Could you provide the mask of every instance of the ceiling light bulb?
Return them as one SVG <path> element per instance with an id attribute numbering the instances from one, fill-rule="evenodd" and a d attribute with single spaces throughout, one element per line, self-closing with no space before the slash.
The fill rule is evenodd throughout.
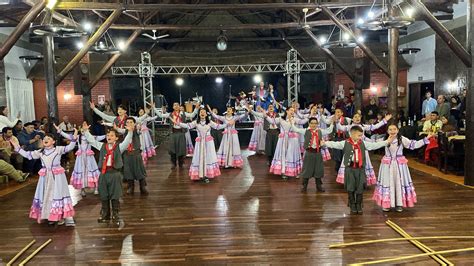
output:
<path id="1" fill-rule="evenodd" d="M 78 42 L 77 41 L 76 46 L 78 49 L 82 49 L 84 46 L 83 42 Z"/>
<path id="2" fill-rule="evenodd" d="M 325 44 L 327 42 L 327 38 L 325 36 L 321 36 L 320 35 L 319 40 L 321 44 Z"/>
<path id="3" fill-rule="evenodd" d="M 364 42 L 365 38 L 362 36 L 358 36 L 357 39 L 358 42 Z"/>
<path id="4" fill-rule="evenodd" d="M 357 21 L 357 25 L 358 23 L 359 25 L 364 23 L 364 20 L 361 18 L 360 17 Z"/>
<path id="5" fill-rule="evenodd" d="M 175 85 L 182 86 L 184 84 L 184 80 L 181 78 L 177 78 L 175 82 L 177 84 Z"/>
<path id="6" fill-rule="evenodd" d="M 118 49 L 122 51 L 126 50 L 126 47 L 127 49 L 125 42 L 123 40 L 119 40 L 121 41 L 118 41 L 117 45 Z"/>
<path id="7" fill-rule="evenodd" d="M 345 32 L 345 34 L 344 32 L 342 36 L 344 40 L 349 40 L 350 39 L 350 35 L 349 34 Z"/>

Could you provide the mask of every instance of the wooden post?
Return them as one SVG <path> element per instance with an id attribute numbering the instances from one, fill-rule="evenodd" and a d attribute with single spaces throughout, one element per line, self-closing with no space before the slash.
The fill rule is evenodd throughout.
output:
<path id="1" fill-rule="evenodd" d="M 43 35 L 43 50 L 44 58 L 43 62 L 44 66 L 45 84 L 46 88 L 47 110 L 49 121 L 56 123 L 59 121 L 58 104 L 57 92 L 55 82 L 55 72 L 54 67 L 55 63 L 54 52 L 54 40 L 52 35 Z"/>
<path id="2" fill-rule="evenodd" d="M 399 28 L 390 28 L 389 31 L 389 47 L 388 51 L 389 55 L 389 62 L 390 76 L 388 90 L 388 112 L 392 114 L 396 119 L 396 115 L 398 112 L 398 57 L 399 35 Z M 396 16 L 396 7 L 392 6 L 392 4 L 388 4 L 389 8 L 388 11 L 390 16 Z"/>
<path id="3" fill-rule="evenodd" d="M 474 69 L 471 67 L 469 70 L 469 87 L 467 88 L 466 103 L 466 130 L 465 153 L 465 159 L 464 184 L 467 185 L 474 186 L 474 165 L 472 162 L 472 158 L 474 158 L 474 106 L 474 93 L 473 89 L 474 85 Z M 474 23 L 473 19 L 474 5 L 474 1 L 472 0 L 468 2 L 470 6 L 468 16 L 470 17 L 469 21 L 470 23 L 466 25 L 468 27 L 471 37 L 474 32 Z M 474 60 L 474 42 L 470 42 L 470 47 L 467 48 L 471 51 L 471 60 Z"/>

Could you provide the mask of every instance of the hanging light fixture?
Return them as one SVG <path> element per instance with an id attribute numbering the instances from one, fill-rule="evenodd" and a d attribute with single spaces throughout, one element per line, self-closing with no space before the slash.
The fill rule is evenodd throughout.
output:
<path id="1" fill-rule="evenodd" d="M 375 3 L 375 0 L 370 9 L 366 19 L 358 19 L 357 24 L 356 22 L 356 27 L 363 30 L 368 30 L 373 31 L 384 30 L 392 28 L 404 28 L 412 24 L 415 20 L 411 17 L 412 13 L 407 14 L 402 10 L 398 4 L 397 6 L 400 10 L 401 15 L 397 16 L 388 16 L 386 12 L 382 12 L 381 17 L 374 18 L 375 15 L 372 9 Z M 386 2 L 388 0 L 382 0 L 382 11 L 389 10 Z"/>
<path id="2" fill-rule="evenodd" d="M 103 39 L 102 39 L 95 43 L 95 45 L 90 48 L 89 51 L 91 53 L 110 54 L 117 54 L 121 52 L 121 50 L 116 46 L 108 32 L 106 32 Z"/>
<path id="3" fill-rule="evenodd" d="M 399 48 L 398 50 L 398 54 L 401 55 L 410 55 L 415 54 L 421 51 L 421 49 L 419 48 Z M 386 57 L 388 55 L 388 51 L 383 51 L 382 54 L 383 57 Z"/>
<path id="4" fill-rule="evenodd" d="M 227 48 L 227 38 L 224 30 L 221 30 L 219 37 L 218 35 L 216 46 L 219 51 L 225 51 Z"/>
<path id="5" fill-rule="evenodd" d="M 331 40 L 331 39 L 335 32 L 336 28 L 336 26 L 334 26 L 330 34 L 329 33 L 329 37 L 325 38 L 325 42 L 321 42 L 323 48 L 329 48 L 327 49 L 334 48 L 352 48 L 357 46 L 357 43 L 351 37 L 347 32 L 343 32 L 341 29 L 336 40 Z M 340 18 L 340 19 L 344 21 L 345 20 L 344 13 L 341 13 Z"/>

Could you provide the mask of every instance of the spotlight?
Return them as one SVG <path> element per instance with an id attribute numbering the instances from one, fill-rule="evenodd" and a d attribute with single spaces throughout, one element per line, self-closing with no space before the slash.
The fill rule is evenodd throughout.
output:
<path id="1" fill-rule="evenodd" d="M 47 3 L 46 7 L 49 9 L 53 9 L 57 3 L 57 0 L 49 0 Z"/>
<path id="2" fill-rule="evenodd" d="M 372 93 L 376 93 L 377 92 L 377 88 L 374 86 L 373 85 L 370 89 Z"/>
<path id="3" fill-rule="evenodd" d="M 126 46 L 125 42 L 122 40 L 121 40 L 117 42 L 117 48 L 122 51 L 126 50 L 127 47 Z"/>
<path id="4" fill-rule="evenodd" d="M 224 80 L 220 77 L 216 77 L 215 81 L 217 84 L 221 84 L 223 81 Z"/>
<path id="5" fill-rule="evenodd" d="M 414 9 L 410 7 L 411 8 L 407 8 L 405 11 L 405 12 L 408 17 L 412 17 L 413 16 L 415 11 Z"/>
<path id="6" fill-rule="evenodd" d="M 221 32 L 217 39 L 217 43 L 216 46 L 219 51 L 223 51 L 227 49 L 227 38 L 224 31 L 221 31 Z"/>
<path id="7" fill-rule="evenodd" d="M 184 80 L 181 78 L 177 78 L 175 82 L 177 84 L 175 85 L 182 86 L 184 84 Z"/>
<path id="8" fill-rule="evenodd" d="M 344 32 L 342 36 L 343 40 L 347 40 L 346 41 L 350 39 L 350 35 L 346 32 Z"/>
<path id="9" fill-rule="evenodd" d="M 358 36 L 357 39 L 357 41 L 362 43 L 363 41 L 364 43 L 365 39 L 363 36 Z"/>
<path id="10" fill-rule="evenodd" d="M 368 18 L 373 18 L 375 15 L 373 11 L 369 11 L 367 15 Z"/>
<path id="11" fill-rule="evenodd" d="M 262 80 L 262 79 L 261 75 L 257 74 L 253 77 L 254 82 L 256 83 L 260 83 Z"/>
<path id="12" fill-rule="evenodd" d="M 84 43 L 79 41 L 79 42 L 76 43 L 76 47 L 79 49 L 82 49 L 84 47 Z"/>
<path id="13" fill-rule="evenodd" d="M 357 24 L 359 24 L 359 25 L 364 23 L 364 19 L 360 18 L 357 20 Z"/>
<path id="14" fill-rule="evenodd" d="M 105 49 L 105 45 L 104 42 L 100 41 L 99 44 L 99 48 L 101 49 Z"/>
<path id="15" fill-rule="evenodd" d="M 326 36 L 321 36 L 320 35 L 319 40 L 321 44 L 325 44 L 327 41 L 327 40 Z"/>
<path id="16" fill-rule="evenodd" d="M 84 30 L 88 32 L 92 32 L 92 30 L 93 26 L 91 22 L 86 21 L 82 23 L 82 27 L 83 29 Z"/>

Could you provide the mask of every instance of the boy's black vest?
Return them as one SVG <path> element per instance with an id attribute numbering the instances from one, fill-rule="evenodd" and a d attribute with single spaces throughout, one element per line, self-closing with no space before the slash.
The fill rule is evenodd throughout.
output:
<path id="1" fill-rule="evenodd" d="M 123 164 L 122 155 L 119 148 L 119 145 L 117 144 L 113 153 L 114 158 L 113 165 L 112 167 L 116 170 L 121 170 L 119 169 L 123 168 Z M 100 150 L 99 160 L 98 167 L 101 169 L 105 158 L 107 153 L 106 148 L 107 143 L 105 143 Z"/>
<path id="2" fill-rule="evenodd" d="M 338 136 L 337 132 L 338 132 L 337 126 L 335 123 L 333 130 L 331 134 L 331 138 L 335 140 L 343 140 L 347 139 L 347 132 L 342 132 L 341 136 Z M 343 121 L 342 121 L 341 125 L 347 125 L 349 124 L 347 120 L 348 119 L 344 117 Z M 335 121 L 338 122 L 340 121 Z"/>
<path id="3" fill-rule="evenodd" d="M 352 167 L 352 160 L 354 153 L 354 151 L 352 145 L 347 141 L 346 140 L 343 150 L 344 159 L 343 163 L 345 167 Z M 366 155 L 365 151 L 366 151 L 365 145 L 363 141 L 361 141 L 360 147 L 362 156 L 361 156 L 360 160 L 362 160 L 362 169 L 365 169 L 366 159 Z"/>
<path id="4" fill-rule="evenodd" d="M 304 136 L 304 146 L 303 146 L 307 151 L 307 149 L 311 149 L 312 150 L 311 146 L 310 148 L 311 143 L 311 139 L 312 135 L 310 130 L 308 129 L 307 129 Z M 319 141 L 320 142 L 322 138 L 322 134 L 321 130 L 318 129 L 318 133 Z M 319 150 L 321 148 L 320 143 L 318 143 Z"/>
<path id="5" fill-rule="evenodd" d="M 270 129 L 270 123 L 266 120 L 268 119 L 264 118 L 264 121 L 263 128 L 266 132 L 267 131 Z M 279 116 L 279 114 L 275 112 L 275 118 L 278 118 Z M 278 127 L 277 128 L 278 130 Z"/>
<path id="6" fill-rule="evenodd" d="M 181 123 L 186 123 L 186 118 L 185 114 L 180 112 Z M 173 112 L 171 112 L 170 115 L 170 119 L 174 118 L 173 117 Z M 173 129 L 173 122 L 170 123 L 170 128 Z M 188 130 L 184 128 L 183 129 L 182 127 L 182 131 L 185 132 Z"/>

